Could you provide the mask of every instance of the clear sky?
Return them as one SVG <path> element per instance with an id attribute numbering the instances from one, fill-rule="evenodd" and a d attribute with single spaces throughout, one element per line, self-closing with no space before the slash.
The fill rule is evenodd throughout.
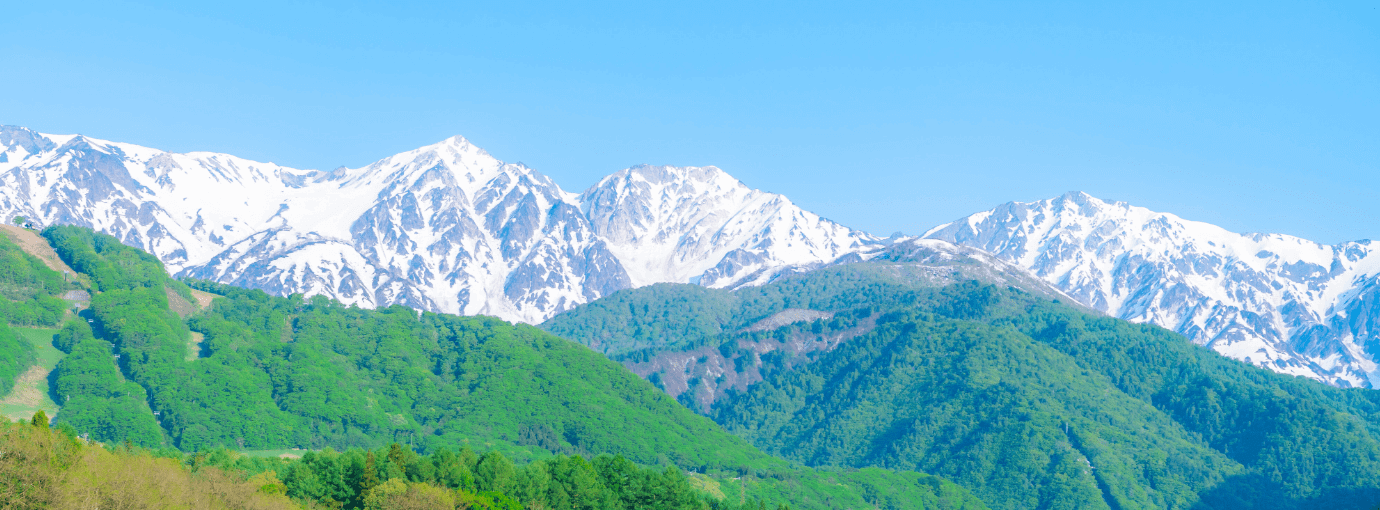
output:
<path id="1" fill-rule="evenodd" d="M 852 227 L 883 235 L 899 230 L 910 234 L 1009 201 L 1031 201 L 1080 190 L 1244 232 L 1280 232 L 1328 243 L 1380 237 L 1380 2 L 966 2 L 881 4 L 788 2 L 460 3 L 212 2 L 8 2 L 0 11 L 0 122 L 52 133 L 75 133 L 177 151 L 209 150 L 303 168 L 355 167 L 459 133 L 505 161 L 521 161 L 549 175 L 568 191 L 581 191 L 606 174 L 636 164 L 717 165 L 754 187 L 785 194 L 803 207 Z"/>

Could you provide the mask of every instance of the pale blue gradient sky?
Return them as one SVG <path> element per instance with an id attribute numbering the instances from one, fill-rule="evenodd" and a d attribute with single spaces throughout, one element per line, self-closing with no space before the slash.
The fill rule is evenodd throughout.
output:
<path id="1" fill-rule="evenodd" d="M 752 186 L 780 193 L 831 219 L 878 234 L 911 233 L 1005 202 L 1038 200 L 1076 189 L 1240 231 L 1281 232 L 1329 243 L 1380 236 L 1380 11 L 1377 2 L 1218 3 L 1085 3 L 977 2 L 872 4 L 655 2 L 494 5 L 447 3 L 238 2 L 202 8 L 176 2 L 13 2 L 0 8 L 0 121 L 54 133 L 76 133 L 179 151 L 210 150 L 305 168 L 353 167 L 460 133 L 501 159 L 533 165 L 570 191 L 581 191 L 607 173 L 638 163 L 720 166 Z"/>

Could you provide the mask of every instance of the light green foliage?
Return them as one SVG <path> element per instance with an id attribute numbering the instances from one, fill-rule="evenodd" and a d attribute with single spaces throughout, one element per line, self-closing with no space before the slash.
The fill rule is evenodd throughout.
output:
<path id="1" fill-rule="evenodd" d="M 31 343 L 24 339 L 12 328 L 0 323 L 0 395 L 6 395 L 13 389 L 16 378 L 36 361 L 35 351 Z"/>
<path id="2" fill-rule="evenodd" d="M 382 482 L 416 476 L 473 491 L 454 497 L 481 498 L 496 509 L 514 501 L 566 501 L 578 507 L 686 508 L 687 479 L 674 468 L 644 468 L 639 465 L 677 466 L 727 477 L 754 471 L 754 484 L 743 497 L 774 504 L 807 501 L 797 508 L 863 507 L 868 499 L 853 487 L 852 478 L 879 479 L 875 474 L 831 473 L 829 483 L 813 471 L 767 456 L 706 418 L 690 412 L 623 367 L 579 345 L 534 328 L 493 319 L 424 313 L 398 306 L 377 310 L 349 307 L 322 297 L 271 297 L 262 292 L 202 282 L 193 285 L 218 295 L 211 307 L 183 321 L 169 309 L 165 288 L 178 289 L 155 261 L 104 236 L 79 229 L 50 229 L 44 232 L 69 264 L 86 272 L 101 289 L 91 300 L 91 324 L 68 322 L 56 341 L 72 352 L 57 369 L 55 397 L 71 399 L 57 419 L 97 439 L 152 446 L 167 444 L 189 452 L 226 448 L 377 448 L 390 443 L 408 445 L 375 452 L 371 472 L 368 454 L 315 453 L 278 471 L 292 496 L 327 504 L 365 505 L 370 488 L 378 505 L 396 498 L 450 498 L 405 484 Z M 912 473 L 888 481 L 901 497 L 895 508 L 930 508 L 954 502 L 974 504 L 971 495 L 950 484 L 937 491 Z M 184 353 L 191 330 L 203 334 L 203 358 L 187 362 Z M 468 445 L 486 454 L 446 453 Z M 616 486 L 614 501 L 596 488 Z M 580 454 L 608 464 L 595 467 Z"/>
<path id="3" fill-rule="evenodd" d="M 124 380 L 113 358 L 110 344 L 94 338 L 86 338 L 76 343 L 71 353 L 58 364 L 54 372 L 56 383 L 52 389 L 54 400 L 62 406 L 56 418 L 56 422 L 68 424 L 89 435 L 92 440 L 107 442 L 129 442 L 136 445 L 151 447 L 163 444 L 162 433 L 146 405 L 146 395 L 144 389 L 134 382 Z"/>
<path id="4" fill-rule="evenodd" d="M 202 288 L 225 296 L 208 312 L 191 320 L 192 327 L 205 335 L 204 348 L 209 356 L 190 365 L 224 367 L 216 380 L 251 378 L 236 401 L 240 406 L 259 401 L 282 410 L 279 414 L 248 413 L 241 419 L 259 429 L 280 427 L 284 442 L 313 446 L 368 446 L 402 440 L 422 447 L 499 439 L 511 445 L 525 444 L 553 452 L 612 452 L 650 463 L 664 457 L 683 465 L 735 465 L 758 457 L 747 444 L 679 406 L 645 382 L 597 354 L 536 329 L 487 318 L 423 314 L 399 306 L 375 311 L 343 306 L 327 299 L 273 298 L 259 292 L 201 283 Z M 210 428 L 210 419 L 233 424 L 233 410 L 223 410 L 194 421 Z M 190 378 L 174 386 L 192 389 L 213 379 L 189 371 Z M 202 446 L 236 445 L 234 436 L 212 434 Z M 271 388 L 271 394 L 255 395 L 248 389 Z"/>
<path id="5" fill-rule="evenodd" d="M 37 258 L 25 252 L 6 235 L 0 233 L 0 319 L 9 324 L 25 326 L 55 326 L 60 322 L 67 304 L 58 297 L 66 287 L 61 275 L 47 267 Z"/>

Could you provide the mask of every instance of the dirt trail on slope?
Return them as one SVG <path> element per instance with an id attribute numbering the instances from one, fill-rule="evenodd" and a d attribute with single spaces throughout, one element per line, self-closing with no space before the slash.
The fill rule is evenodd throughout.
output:
<path id="1" fill-rule="evenodd" d="M 73 270 L 63 262 L 46 240 L 41 237 L 35 232 L 12 225 L 0 225 L 0 229 L 24 251 L 40 259 L 51 269 L 61 272 L 65 271 L 74 274 Z"/>

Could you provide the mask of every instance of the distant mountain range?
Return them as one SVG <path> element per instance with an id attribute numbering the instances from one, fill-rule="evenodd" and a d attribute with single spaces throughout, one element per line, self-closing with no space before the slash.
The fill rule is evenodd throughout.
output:
<path id="1" fill-rule="evenodd" d="M 68 224 L 92 227 L 157 255 L 176 274 L 284 294 L 319 294 L 367 307 L 401 304 L 430 311 L 490 315 L 531 324 L 622 289 L 666 281 L 733 289 L 832 264 L 924 253 L 958 253 L 942 241 L 991 252 L 992 274 L 1010 274 L 1012 267 L 1025 269 L 1083 305 L 1119 318 L 1164 326 L 1238 360 L 1343 386 L 1380 387 L 1380 245 L 1369 241 L 1327 246 L 1283 235 L 1235 234 L 1211 225 L 1075 193 L 1036 203 L 1012 203 L 936 228 L 917 238 L 882 238 L 848 228 L 797 207 L 784 196 L 754 190 L 715 167 L 636 166 L 608 176 L 581 194 L 569 193 L 532 168 L 500 161 L 458 136 L 356 169 L 301 170 L 214 153 L 177 153 L 74 135 L 48 135 L 17 127 L 0 127 L 0 215 L 28 217 L 41 225 Z"/>

